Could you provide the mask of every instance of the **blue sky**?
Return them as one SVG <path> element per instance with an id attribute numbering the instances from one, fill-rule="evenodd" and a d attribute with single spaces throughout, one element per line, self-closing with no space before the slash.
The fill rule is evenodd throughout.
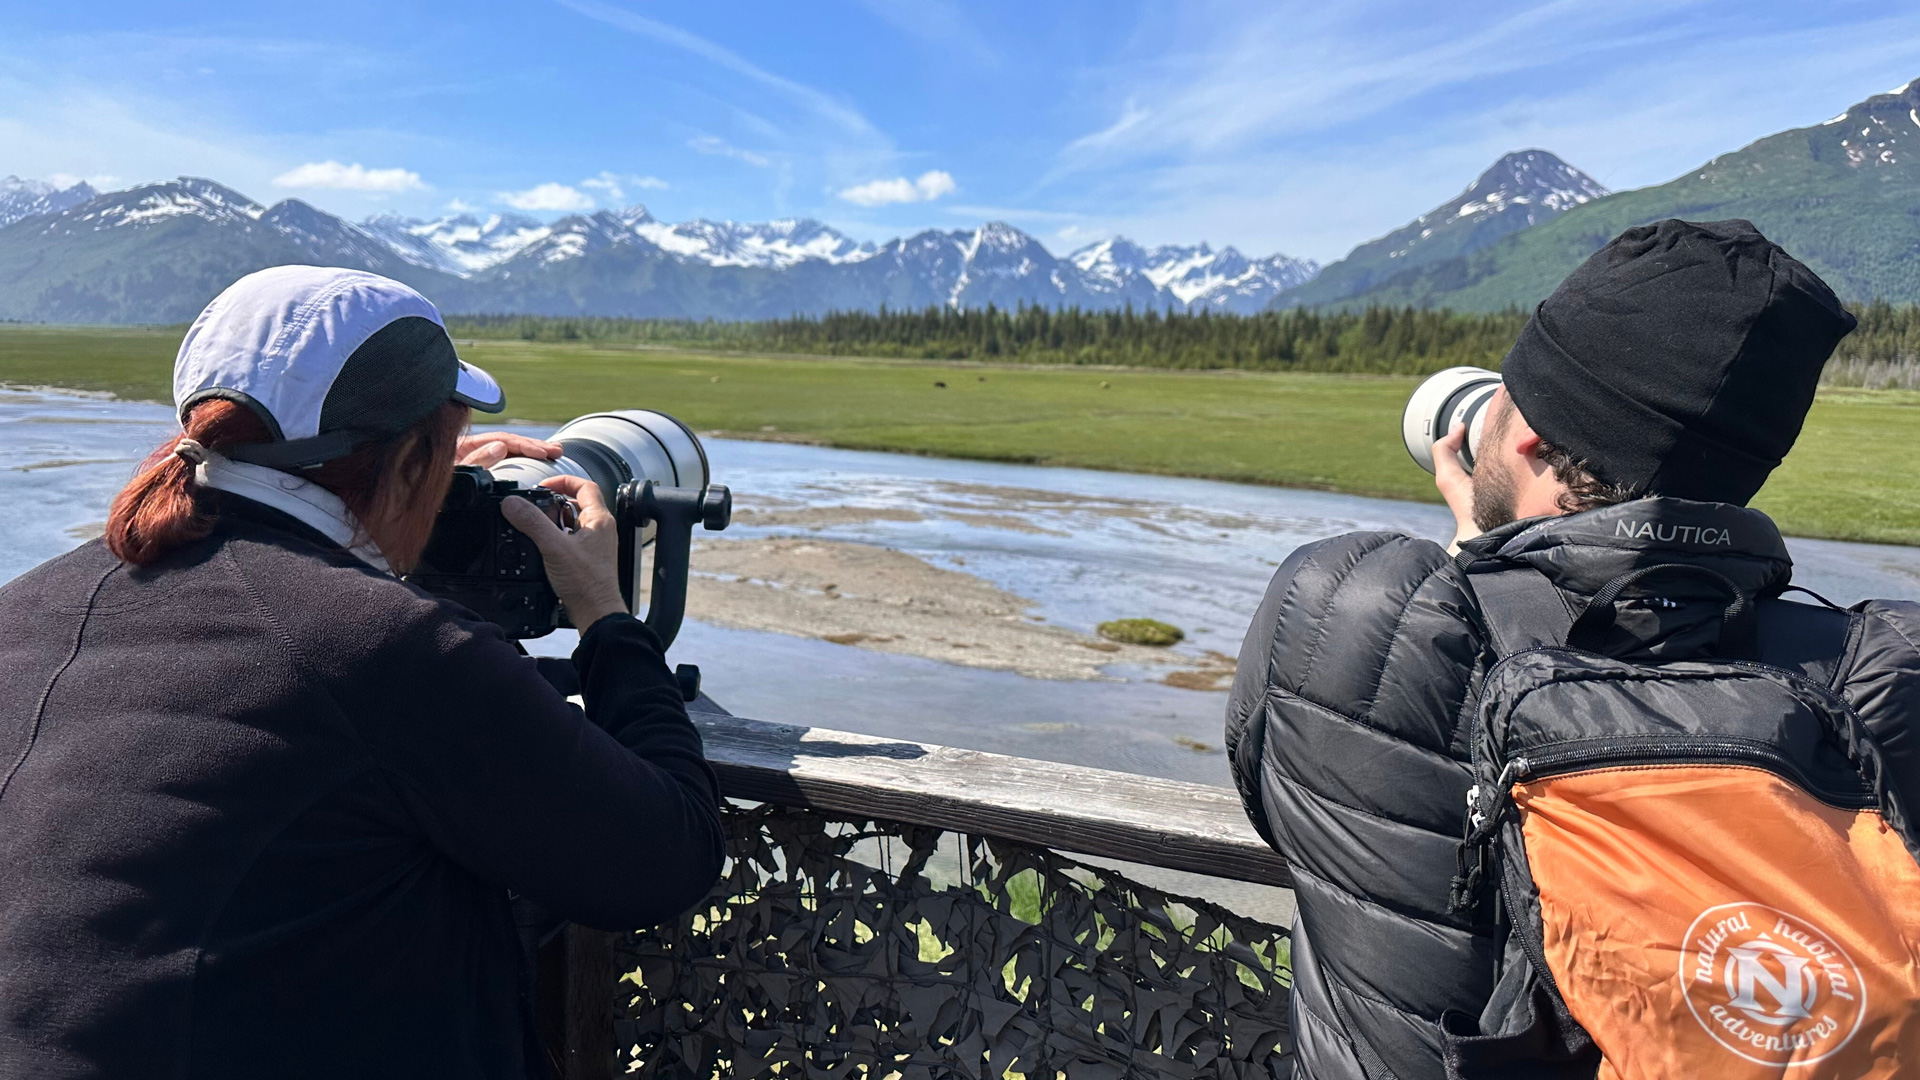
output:
<path id="1" fill-rule="evenodd" d="M 1715 155 L 1780 129 L 1817 123 L 1857 100 L 1920 76 L 1920 9 L 1855 0 L 1706 2 L 1347 2 L 826 0 L 736 3 L 665 0 L 253 3 L 106 0 L 61 4 L 0 4 L 0 175 L 84 177 L 116 186 L 181 174 L 212 176 L 266 203 L 293 196 L 355 219 L 383 211 L 433 217 L 451 206 L 493 210 L 518 205 L 546 218 L 570 209 L 644 202 L 662 219 L 813 216 L 865 239 L 1007 219 L 1061 252 L 1116 232 L 1150 244 L 1203 241 L 1328 260 L 1455 194 L 1503 151 L 1545 147 L 1617 189 L 1664 181 Z"/>

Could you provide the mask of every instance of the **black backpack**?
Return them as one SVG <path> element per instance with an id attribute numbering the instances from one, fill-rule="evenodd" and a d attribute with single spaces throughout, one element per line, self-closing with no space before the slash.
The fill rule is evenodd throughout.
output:
<path id="1" fill-rule="evenodd" d="M 1852 625 L 1844 614 L 1771 599 L 1760 605 L 1711 568 L 1681 563 L 1652 565 L 1614 579 L 1577 615 L 1543 574 L 1524 563 L 1467 555 L 1460 560 L 1495 654 L 1482 685 L 1472 745 L 1474 779 L 1452 904 L 1505 925 L 1508 935 L 1493 997 L 1480 1016 L 1444 1016 L 1447 1075 L 1458 1078 L 1713 1078 L 1717 1080 L 1891 1076 L 1920 1059 L 1920 846 L 1885 773 L 1880 749 L 1847 702 L 1829 687 Z M 1679 605 L 1649 591 L 1663 583 L 1690 596 L 1717 593 L 1726 601 L 1717 642 L 1698 657 L 1647 662 L 1617 659 L 1604 652 L 1623 607 Z M 1784 636 L 1825 655 L 1798 662 L 1767 662 L 1760 641 Z M 1763 608 L 1769 623 L 1792 622 L 1791 634 L 1763 634 Z"/>

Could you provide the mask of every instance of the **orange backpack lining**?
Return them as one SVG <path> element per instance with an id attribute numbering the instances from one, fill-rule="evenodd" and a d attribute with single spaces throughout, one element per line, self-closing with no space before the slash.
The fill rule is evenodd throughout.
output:
<path id="1" fill-rule="evenodd" d="M 1920 1063 L 1920 868 L 1878 811 L 1834 808 L 1762 767 L 1714 764 L 1606 767 L 1521 783 L 1514 788 L 1531 874 L 1539 890 L 1546 961 L 1571 1014 L 1592 1036 L 1606 1058 L 1601 1077 L 1642 1078 L 1712 1075 L 1718 1080 L 1894 1076 L 1901 1062 Z"/>

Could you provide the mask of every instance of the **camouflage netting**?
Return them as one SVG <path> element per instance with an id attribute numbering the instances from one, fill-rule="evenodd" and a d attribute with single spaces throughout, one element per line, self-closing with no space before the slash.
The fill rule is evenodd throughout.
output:
<path id="1" fill-rule="evenodd" d="M 1240 917 L 1203 901 L 1171 896 L 1040 849 L 894 823 L 834 820 L 808 811 L 768 806 L 727 811 L 731 860 L 726 877 L 707 901 L 677 923 L 630 936 L 619 957 L 633 991 L 615 1026 L 629 1072 L 676 1080 L 763 1077 L 959 1078 L 1284 1077 L 1289 944 L 1285 930 Z"/>

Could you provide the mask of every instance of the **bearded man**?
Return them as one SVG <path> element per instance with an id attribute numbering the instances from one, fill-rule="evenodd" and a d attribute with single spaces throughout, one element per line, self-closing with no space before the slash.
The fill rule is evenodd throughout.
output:
<path id="1" fill-rule="evenodd" d="M 1535 312 L 1503 364 L 1503 378 L 1470 475 L 1460 466 L 1461 430 L 1435 445 L 1436 483 L 1458 521 L 1453 547 L 1392 533 L 1351 533 L 1300 547 L 1278 570 L 1246 636 L 1226 721 L 1231 766 L 1253 825 L 1293 866 L 1297 906 L 1292 949 L 1295 1075 L 1320 1080 L 1436 1080 L 1444 1076 L 1442 1017 L 1455 1013 L 1470 1028 L 1488 1002 L 1507 934 L 1487 903 L 1466 911 L 1449 904 L 1470 789 L 1469 744 L 1483 678 L 1495 654 L 1485 620 L 1456 558 L 1530 565 L 1552 583 L 1554 598 L 1576 614 L 1609 582 L 1646 566 L 1687 562 L 1716 572 L 1757 605 L 1760 660 L 1810 676 L 1848 700 L 1886 750 L 1890 780 L 1914 806 L 1920 791 L 1920 752 L 1908 727 L 1920 708 L 1920 606 L 1871 600 L 1850 612 L 1784 599 L 1793 563 L 1774 523 L 1746 505 L 1798 436 L 1826 359 L 1855 322 L 1820 278 L 1743 220 L 1700 224 L 1671 220 L 1628 230 L 1583 264 Z M 1687 589 L 1626 594 L 1603 648 L 1620 659 L 1654 663 L 1714 655 L 1726 597 Z"/>

